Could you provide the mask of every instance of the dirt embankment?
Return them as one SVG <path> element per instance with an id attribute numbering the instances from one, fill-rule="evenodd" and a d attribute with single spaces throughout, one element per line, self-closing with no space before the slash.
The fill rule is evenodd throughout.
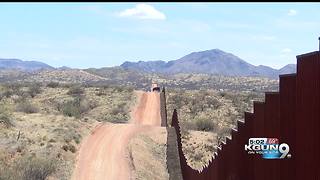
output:
<path id="1" fill-rule="evenodd" d="M 129 124 L 100 124 L 86 140 L 82 144 L 78 155 L 76 167 L 73 176 L 73 180 L 106 180 L 104 179 L 113 180 L 123 180 L 132 179 L 130 167 L 130 161 L 128 157 L 127 146 L 131 138 L 142 132 L 150 131 L 161 125 L 160 110 L 160 98 L 159 93 L 153 92 L 138 92 L 139 100 L 140 99 L 132 113 L 132 119 Z"/>

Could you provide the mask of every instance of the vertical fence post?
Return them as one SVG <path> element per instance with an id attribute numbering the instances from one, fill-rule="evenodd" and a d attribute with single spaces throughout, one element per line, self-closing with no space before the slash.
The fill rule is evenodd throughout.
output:
<path id="1" fill-rule="evenodd" d="M 231 135 L 232 139 L 231 144 L 231 148 L 233 151 L 231 153 L 232 158 L 231 159 L 230 166 L 231 164 L 230 170 L 232 174 L 232 179 L 239 179 L 239 167 L 242 163 L 243 162 L 239 162 L 237 156 L 240 151 L 241 151 L 241 147 L 239 147 L 238 138 L 238 130 L 236 130 L 232 129 Z"/>
<path id="2" fill-rule="evenodd" d="M 290 148 L 289 154 L 293 155 L 289 158 L 282 159 L 280 162 L 280 179 L 287 179 L 294 180 L 296 171 L 295 166 L 295 131 L 296 101 L 296 74 L 289 74 L 285 75 L 280 75 L 280 85 L 279 89 L 280 93 L 280 131 L 281 129 L 280 136 L 280 141 L 288 144 Z"/>
<path id="3" fill-rule="evenodd" d="M 297 102 L 296 111 L 297 115 L 296 122 L 296 148 L 295 155 L 297 175 L 296 178 L 299 179 L 315 179 L 320 177 L 316 177 L 315 173 L 319 173 L 319 143 L 320 133 L 319 135 L 320 121 L 320 116 L 319 105 L 320 101 L 319 94 L 320 89 L 319 85 L 320 81 L 319 73 L 320 69 L 319 60 L 319 52 L 318 51 L 298 56 L 297 57 L 297 87 L 296 91 L 297 95 Z"/>
<path id="4" fill-rule="evenodd" d="M 237 175 L 237 179 L 241 180 L 246 178 L 246 167 L 244 166 L 243 165 L 246 159 L 245 159 L 247 154 L 244 151 L 244 146 L 247 142 L 247 140 L 245 138 L 244 133 L 246 124 L 242 121 L 238 121 L 237 134 L 235 138 L 236 138 L 236 144 L 237 148 L 235 150 L 236 160 L 234 161 L 238 162 L 239 166 L 237 166 L 237 171 L 238 171 Z"/>
<path id="5" fill-rule="evenodd" d="M 225 179 L 225 172 L 226 168 L 225 164 L 226 166 L 225 158 L 226 154 L 225 156 L 225 140 L 223 140 L 221 144 L 221 150 L 219 152 L 219 177 L 218 179 Z"/>
<path id="6" fill-rule="evenodd" d="M 268 92 L 266 93 L 265 94 L 265 117 L 264 126 L 265 134 L 267 138 L 279 138 L 280 134 L 280 114 L 279 116 L 280 108 L 280 96 L 278 92 Z M 279 180 L 280 180 L 279 171 L 280 166 L 279 161 L 281 160 L 275 159 L 264 159 L 265 171 L 266 171 L 265 175 L 266 179 Z"/>
<path id="7" fill-rule="evenodd" d="M 264 121 L 265 103 L 263 102 L 254 102 L 254 124 L 253 137 L 258 138 L 260 138 L 265 137 L 264 128 Z M 255 155 L 254 160 L 254 179 L 265 180 L 265 179 L 264 172 L 265 174 L 264 165 L 264 161 L 261 156 L 262 155 Z"/>
<path id="8" fill-rule="evenodd" d="M 240 151 L 245 158 L 246 168 L 246 175 L 245 179 L 248 180 L 254 180 L 254 171 L 253 166 L 254 158 L 252 155 L 248 154 L 244 147 L 245 147 L 245 144 L 248 144 L 248 140 L 252 137 L 253 133 L 254 118 L 254 114 L 253 113 L 245 112 L 245 129 L 243 133 L 244 133 L 244 140 L 245 140 L 242 145 L 242 150 Z"/>

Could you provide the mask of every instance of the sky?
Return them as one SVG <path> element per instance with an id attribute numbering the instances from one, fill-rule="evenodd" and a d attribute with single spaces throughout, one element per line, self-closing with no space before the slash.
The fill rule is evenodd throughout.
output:
<path id="1" fill-rule="evenodd" d="M 275 68 L 279 68 L 290 63 L 296 63 L 296 55 L 319 50 L 318 38 L 320 34 L 320 3 L 0 3 L 0 58 L 16 58 L 24 60 L 34 60 L 44 62 L 55 67 L 66 66 L 74 68 L 105 67 L 117 66 L 125 61 L 176 60 L 192 52 L 208 50 L 217 48 L 233 54 L 254 65 L 265 65 Z"/>

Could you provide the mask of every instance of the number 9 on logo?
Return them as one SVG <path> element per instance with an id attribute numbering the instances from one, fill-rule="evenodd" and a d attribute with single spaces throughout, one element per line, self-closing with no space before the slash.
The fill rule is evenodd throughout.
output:
<path id="1" fill-rule="evenodd" d="M 285 158 L 289 152 L 290 149 L 288 144 L 284 143 L 280 144 L 279 148 L 279 152 L 283 155 L 280 156 L 280 159 Z"/>

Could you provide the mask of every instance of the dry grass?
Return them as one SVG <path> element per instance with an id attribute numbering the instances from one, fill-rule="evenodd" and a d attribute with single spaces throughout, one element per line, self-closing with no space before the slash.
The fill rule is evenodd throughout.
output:
<path id="1" fill-rule="evenodd" d="M 242 120 L 245 111 L 251 111 L 252 107 L 252 100 L 259 100 L 263 98 L 262 94 L 251 92 L 240 92 L 208 90 L 182 90 L 177 91 L 173 90 L 167 90 L 167 103 L 169 122 L 170 123 L 172 112 L 175 107 L 178 111 L 178 116 L 182 132 L 182 138 L 185 156 L 188 158 L 188 163 L 193 167 L 197 169 L 201 168 L 204 164 L 208 163 L 208 157 L 212 155 L 218 145 L 225 137 L 230 135 L 231 129 L 236 127 L 237 123 L 237 120 Z M 205 134 L 208 137 L 204 137 Z"/>
<path id="2" fill-rule="evenodd" d="M 210 132 L 194 131 L 190 131 L 190 133 L 185 135 L 182 139 L 183 147 L 183 151 L 185 154 L 188 163 L 192 168 L 200 170 L 204 165 L 208 164 L 210 160 L 213 156 L 213 154 L 216 150 L 217 146 L 217 134 Z"/>
<path id="3" fill-rule="evenodd" d="M 51 157 L 39 157 L 32 156 L 28 157 L 22 157 L 16 160 L 16 161 L 9 165 L 6 166 L 8 167 L 3 169 L 4 165 L 0 166 L 0 179 L 11 180 L 44 180 L 46 179 L 55 172 L 58 164 L 57 163 L 56 159 Z"/>
<path id="4" fill-rule="evenodd" d="M 133 177 L 133 179 L 146 180 L 152 179 L 157 180 L 165 180 L 169 179 L 169 174 L 167 167 L 167 160 L 166 162 L 167 156 L 167 133 L 165 128 L 159 128 L 154 128 L 154 130 L 140 134 L 131 140 L 128 147 L 129 151 L 129 157 L 131 161 L 131 166 Z M 181 179 L 181 175 L 171 175 L 170 176 L 175 176 L 177 180 Z M 174 154 L 175 157 L 178 157 L 178 154 Z"/>
<path id="5" fill-rule="evenodd" d="M 11 171 L 6 172 L 7 176 L 18 177 L 14 179 L 27 179 L 22 175 L 13 176 L 17 170 L 16 165 L 23 162 L 22 160 L 28 157 L 35 157 L 40 158 L 35 165 L 38 168 L 37 163 L 45 165 L 46 162 L 42 162 L 41 158 L 45 157 L 49 156 L 54 158 L 55 171 L 50 172 L 50 179 L 69 179 L 72 173 L 77 151 L 82 140 L 86 135 L 90 134 L 92 128 L 100 121 L 112 121 L 113 116 L 109 116 L 110 119 L 106 118 L 104 114 L 111 114 L 112 109 L 122 107 L 124 111 L 120 112 L 125 116 L 129 116 L 129 111 L 125 108 L 130 106 L 131 100 L 134 100 L 133 92 L 128 90 L 121 90 L 111 87 L 105 88 L 101 87 L 104 94 L 99 96 L 95 93 L 101 88 L 91 87 L 84 88 L 81 94 L 75 92 L 68 95 L 69 87 L 58 86 L 53 88 L 44 86 L 33 96 L 29 95 L 25 96 L 23 92 L 27 92 L 31 88 L 20 86 L 4 87 L 0 85 L 0 90 L 3 88 L 11 92 L 1 98 L 0 103 L 0 168 L 11 167 Z M 69 116 L 58 109 L 59 105 L 65 105 L 64 103 L 77 101 L 75 100 L 79 100 L 78 105 L 80 116 Z M 35 179 L 41 179 L 49 174 L 43 174 L 43 176 L 25 176 L 28 177 L 38 177 Z M 0 179 L 6 179 L 3 174 Z M 34 106 L 37 110 L 33 111 Z"/>

